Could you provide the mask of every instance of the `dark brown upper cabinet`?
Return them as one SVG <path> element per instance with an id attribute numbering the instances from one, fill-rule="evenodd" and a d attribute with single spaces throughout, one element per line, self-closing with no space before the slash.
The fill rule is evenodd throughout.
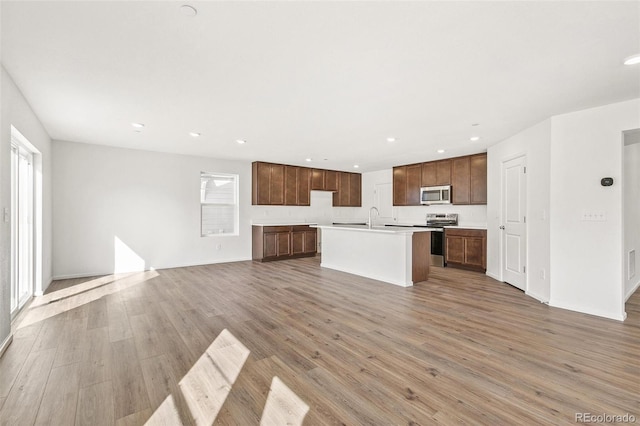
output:
<path id="1" fill-rule="evenodd" d="M 422 164 L 417 164 L 413 165 L 407 165 L 407 180 L 406 201 L 406 205 L 416 206 L 420 205 L 420 194 L 421 180 Z"/>
<path id="2" fill-rule="evenodd" d="M 284 186 L 285 176 L 285 165 L 260 162 L 254 162 L 252 165 L 252 204 L 267 205 L 283 205 L 285 200 L 285 190 Z"/>
<path id="3" fill-rule="evenodd" d="M 357 173 L 343 172 L 337 172 L 337 186 L 338 190 L 333 194 L 333 206 L 348 207 L 357 207 L 361 206 L 361 175 Z"/>
<path id="4" fill-rule="evenodd" d="M 311 190 L 338 191 L 338 173 L 340 172 L 330 170 L 318 169 L 311 169 Z"/>
<path id="5" fill-rule="evenodd" d="M 447 159 L 448 160 L 431 161 L 433 162 L 422 163 L 422 171 L 421 186 L 434 186 L 451 185 L 451 160 Z"/>
<path id="6" fill-rule="evenodd" d="M 298 191 L 298 167 L 290 166 L 285 166 L 285 182 L 284 186 L 285 190 L 285 196 L 284 205 L 297 205 Z"/>
<path id="7" fill-rule="evenodd" d="M 452 168 L 452 200 L 453 204 L 487 204 L 487 154 L 483 153 L 465 157 L 461 157 L 453 159 Z"/>
<path id="8" fill-rule="evenodd" d="M 338 175 L 338 192 L 334 193 L 333 200 L 333 206 L 350 206 L 350 182 L 351 184 L 350 174 L 346 172 L 339 172 Z"/>
<path id="9" fill-rule="evenodd" d="M 349 206 L 353 207 L 357 207 L 361 206 L 361 174 L 357 173 L 350 173 L 350 179 L 349 202 Z"/>
<path id="10" fill-rule="evenodd" d="M 470 204 L 487 204 L 487 153 L 470 156 Z"/>
<path id="11" fill-rule="evenodd" d="M 310 205 L 310 190 L 316 190 L 334 191 L 334 206 L 361 206 L 361 175 L 357 173 L 342 172 L 261 162 L 253 162 L 252 167 L 252 205 L 287 205 L 306 206 Z"/>
<path id="12" fill-rule="evenodd" d="M 393 205 L 400 206 L 415 206 L 420 205 L 420 190 L 422 179 L 423 164 L 415 164 L 411 165 L 393 167 Z"/>
<path id="13" fill-rule="evenodd" d="M 284 205 L 293 205 L 306 206 L 310 205 L 310 187 L 311 169 L 303 167 L 290 166 L 286 165 L 285 168 L 285 200 Z"/>
<path id="14" fill-rule="evenodd" d="M 407 166 L 398 166 L 393 168 L 393 206 L 402 206 L 406 205 L 407 176 Z"/>
<path id="15" fill-rule="evenodd" d="M 469 157 L 461 157 L 452 159 L 452 204 L 470 204 L 470 164 Z"/>
<path id="16" fill-rule="evenodd" d="M 311 176 L 311 190 L 325 190 L 325 170 L 319 169 L 312 169 Z"/>
<path id="17" fill-rule="evenodd" d="M 452 204 L 487 204 L 487 153 L 409 165 L 397 166 L 393 168 L 393 206 L 411 206 L 420 205 L 420 187 L 450 185 L 452 186 Z"/>
<path id="18" fill-rule="evenodd" d="M 329 191 L 337 191 L 338 189 L 338 174 L 339 172 L 331 170 L 325 170 L 325 181 L 325 186 L 324 190 Z"/>

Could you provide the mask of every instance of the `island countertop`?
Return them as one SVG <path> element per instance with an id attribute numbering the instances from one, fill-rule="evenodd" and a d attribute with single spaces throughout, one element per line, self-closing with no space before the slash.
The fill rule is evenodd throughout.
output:
<path id="1" fill-rule="evenodd" d="M 370 228 L 366 225 L 309 225 L 312 227 L 316 227 L 322 229 L 330 229 L 361 232 L 393 234 L 410 234 L 418 232 L 430 232 L 430 229 L 410 226 L 403 226 L 393 225 L 389 226 L 381 225 Z"/>

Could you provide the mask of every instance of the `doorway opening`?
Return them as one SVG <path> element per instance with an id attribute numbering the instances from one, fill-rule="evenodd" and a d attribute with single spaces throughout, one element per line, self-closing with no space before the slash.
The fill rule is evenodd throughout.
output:
<path id="1" fill-rule="evenodd" d="M 10 310 L 12 320 L 24 305 L 34 296 L 36 276 L 35 265 L 35 239 L 36 235 L 35 224 L 35 200 L 34 159 L 40 153 L 12 125 L 11 130 L 11 230 L 10 289 Z"/>
<path id="2" fill-rule="evenodd" d="M 623 294 L 625 303 L 637 290 L 640 286 L 640 276 L 637 266 L 638 261 L 637 257 L 640 252 L 640 128 L 623 132 L 623 174 L 622 179 L 623 195 L 623 225 L 622 229 L 623 239 Z"/>

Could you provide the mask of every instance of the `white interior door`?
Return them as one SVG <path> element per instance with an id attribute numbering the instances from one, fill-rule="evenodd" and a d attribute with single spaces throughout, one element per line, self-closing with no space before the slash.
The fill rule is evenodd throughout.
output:
<path id="1" fill-rule="evenodd" d="M 522 290 L 526 290 L 526 162 L 526 158 L 522 156 L 502 163 L 502 223 L 501 227 L 502 237 L 502 252 L 503 256 L 502 263 L 502 275 L 504 281 Z"/>
<path id="2" fill-rule="evenodd" d="M 33 158 L 30 152 L 20 145 L 12 145 L 11 154 L 12 158 L 11 183 L 11 288 L 11 313 L 15 314 L 33 295 L 34 283 L 33 241 L 34 235 L 33 228 L 34 204 Z"/>
<path id="3" fill-rule="evenodd" d="M 377 208 L 379 212 L 379 222 L 383 222 L 385 221 L 389 222 L 393 220 L 393 213 L 392 209 L 393 199 L 393 194 L 392 183 L 380 183 L 375 185 L 374 194 L 374 204 Z"/>

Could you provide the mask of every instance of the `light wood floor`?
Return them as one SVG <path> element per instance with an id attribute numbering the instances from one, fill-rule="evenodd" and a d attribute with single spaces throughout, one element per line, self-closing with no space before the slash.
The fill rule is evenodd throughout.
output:
<path id="1" fill-rule="evenodd" d="M 623 323 L 552 308 L 531 299 L 518 290 L 480 274 L 450 269 L 432 268 L 430 280 L 407 289 L 320 268 L 318 258 L 263 263 L 244 262 L 165 270 L 122 277 L 67 280 L 53 283 L 44 298 L 37 298 L 15 326 L 14 341 L 0 361 L 0 423 L 10 425 L 121 425 L 173 423 L 244 425 L 258 425 L 265 410 L 264 424 L 278 424 L 277 417 L 298 425 L 308 406 L 304 424 L 392 425 L 467 424 L 574 424 L 575 413 L 623 415 L 630 412 L 640 423 L 640 291 L 627 304 L 628 319 Z"/>

